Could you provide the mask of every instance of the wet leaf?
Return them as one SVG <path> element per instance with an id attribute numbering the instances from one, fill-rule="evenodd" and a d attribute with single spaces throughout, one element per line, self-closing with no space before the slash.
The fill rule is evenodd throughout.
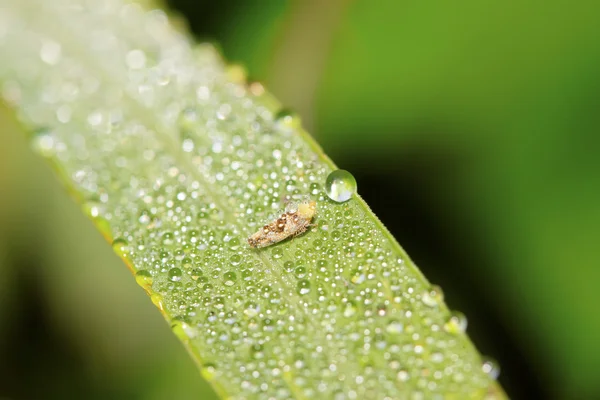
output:
<path id="1" fill-rule="evenodd" d="M 258 83 L 245 84 L 242 69 L 227 67 L 210 45 L 195 45 L 171 26 L 164 12 L 119 2 L 31 1 L 11 2 L 0 9 L 0 75 L 3 97 L 15 108 L 24 124 L 32 131 L 31 146 L 50 162 L 82 207 L 135 276 L 199 366 L 203 375 L 224 398 L 461 398 L 504 397 L 494 380 L 499 368 L 489 359 L 482 359 L 465 335 L 466 319 L 459 313 L 451 313 L 443 302 L 441 289 L 430 285 L 356 193 L 352 175 L 336 172 L 336 167 L 302 129 L 296 115 L 278 112 L 279 106 Z M 316 215 L 308 232 L 262 249 L 250 248 L 246 238 L 305 198 L 316 202 Z"/>

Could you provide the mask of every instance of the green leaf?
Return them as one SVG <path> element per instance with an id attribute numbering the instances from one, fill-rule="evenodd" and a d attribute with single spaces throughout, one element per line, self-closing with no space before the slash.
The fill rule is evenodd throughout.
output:
<path id="1" fill-rule="evenodd" d="M 301 128 L 297 117 L 283 111 L 258 83 L 246 85 L 239 68 L 228 68 L 210 45 L 193 46 L 188 38 L 174 29 L 163 12 L 118 2 L 31 1 L 10 3 L 0 9 L 0 77 L 3 95 L 32 132 L 32 147 L 50 162 L 79 203 L 133 273 L 197 363 L 202 374 L 224 398 L 460 398 L 505 397 L 494 380 L 498 366 L 479 355 L 464 333 L 466 321 L 460 313 L 451 313 L 443 302 L 441 289 L 430 285 L 358 195 L 341 204 L 326 196 L 326 178 L 337 168 Z M 318 202 L 314 225 L 304 235 L 261 249 L 252 249 L 245 239 L 279 214 L 287 204 L 309 198 Z"/>

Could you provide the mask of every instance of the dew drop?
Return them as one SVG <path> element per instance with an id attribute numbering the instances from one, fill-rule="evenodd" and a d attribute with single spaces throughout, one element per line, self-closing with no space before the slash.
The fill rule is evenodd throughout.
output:
<path id="1" fill-rule="evenodd" d="M 284 264 L 284 268 L 287 272 L 291 272 L 294 268 L 294 263 L 291 261 L 286 261 Z"/>
<path id="2" fill-rule="evenodd" d="M 190 340 L 186 332 L 185 326 L 188 325 L 183 322 L 178 320 L 174 320 L 171 326 L 173 333 L 184 343 Z"/>
<path id="3" fill-rule="evenodd" d="M 346 306 L 343 312 L 343 315 L 348 318 L 354 316 L 357 312 L 357 308 L 355 304 L 353 302 L 349 301 L 346 305 Z"/>
<path id="4" fill-rule="evenodd" d="M 98 203 L 94 201 L 87 201 L 83 206 L 83 210 L 85 214 L 92 218 L 96 218 L 100 216 L 100 214 L 101 204 Z"/>
<path id="5" fill-rule="evenodd" d="M 293 111 L 288 109 L 282 109 L 275 115 L 275 119 L 274 121 L 276 126 L 281 128 L 288 129 L 294 129 L 299 128 L 301 124 L 299 116 Z"/>
<path id="6" fill-rule="evenodd" d="M 394 335 L 402 333 L 404 329 L 404 327 L 402 323 L 396 320 L 390 320 L 386 328 L 386 331 L 391 334 L 395 334 Z"/>
<path id="7" fill-rule="evenodd" d="M 456 334 L 459 333 L 464 333 L 466 330 L 468 322 L 466 316 L 462 313 L 458 311 L 452 311 L 451 316 L 444 326 L 444 328 L 447 332 Z"/>
<path id="8" fill-rule="evenodd" d="M 223 281 L 225 286 L 231 287 L 231 286 L 235 285 L 235 282 L 237 278 L 237 277 L 234 271 L 229 271 L 224 274 L 224 279 Z"/>
<path id="9" fill-rule="evenodd" d="M 441 288 L 437 285 L 433 285 L 422 294 L 422 300 L 424 304 L 430 307 L 434 307 L 438 306 L 442 303 L 443 299 L 443 292 Z"/>
<path id="10" fill-rule="evenodd" d="M 55 65 L 59 62 L 61 55 L 61 46 L 60 44 L 50 40 L 45 40 L 41 48 L 40 53 L 40 57 L 43 62 L 50 65 Z"/>
<path id="11" fill-rule="evenodd" d="M 234 254 L 234 255 L 230 257 L 230 264 L 234 266 L 238 266 L 241 262 L 242 260 L 242 256 L 238 254 Z"/>
<path id="12" fill-rule="evenodd" d="M 216 371 L 216 366 L 213 364 L 207 363 L 202 366 L 201 370 L 201 374 L 204 379 L 209 382 L 215 379 Z"/>
<path id="13" fill-rule="evenodd" d="M 300 280 L 297 285 L 297 291 L 300 295 L 304 295 L 309 293 L 311 289 L 311 285 L 309 281 L 305 279 L 301 280 Z"/>
<path id="14" fill-rule="evenodd" d="M 444 356 L 442 352 L 432 352 L 430 356 L 430 360 L 435 363 L 439 363 L 443 361 L 444 360 Z"/>
<path id="15" fill-rule="evenodd" d="M 482 371 L 492 379 L 495 380 L 498 378 L 500 371 L 500 367 L 498 363 L 494 360 L 488 357 L 484 357 L 482 361 Z"/>
<path id="16" fill-rule="evenodd" d="M 146 270 L 140 270 L 136 272 L 135 278 L 137 283 L 143 288 L 147 290 L 151 288 L 153 282 L 153 278 L 150 272 Z"/>
<path id="17" fill-rule="evenodd" d="M 345 170 L 338 169 L 332 172 L 327 176 L 325 184 L 325 190 L 328 197 L 335 202 L 343 202 L 347 201 L 356 193 L 357 185 L 355 178 L 351 173 Z"/>
<path id="18" fill-rule="evenodd" d="M 147 225 L 151 222 L 151 218 L 150 213 L 148 210 L 142 210 L 140 213 L 138 220 L 141 224 L 146 225 Z"/>
<path id="19" fill-rule="evenodd" d="M 254 344 L 256 345 L 251 346 L 250 350 L 251 356 L 252 358 L 256 359 L 260 359 L 264 358 L 264 355 L 263 346 L 259 344 Z"/>
<path id="20" fill-rule="evenodd" d="M 56 145 L 54 137 L 51 130 L 45 129 L 40 129 L 34 133 L 32 140 L 31 145 L 34 151 L 45 157 L 49 157 L 54 154 Z"/>
<path id="21" fill-rule="evenodd" d="M 182 273 L 181 269 L 177 268 L 173 268 L 169 270 L 168 275 L 170 281 L 176 282 L 180 281 L 182 277 Z"/>
<path id="22" fill-rule="evenodd" d="M 188 257 L 184 257 L 181 261 L 181 265 L 184 269 L 188 269 L 188 270 L 194 266 L 192 259 Z"/>
<path id="23" fill-rule="evenodd" d="M 169 232 L 164 232 L 162 235 L 162 241 L 164 245 L 172 245 L 174 242 L 174 237 L 173 233 Z"/>
<path id="24" fill-rule="evenodd" d="M 150 296 L 151 300 L 156 307 L 160 310 L 163 311 L 164 309 L 163 297 L 158 293 L 155 293 Z"/>
<path id="25" fill-rule="evenodd" d="M 146 56 L 143 50 L 135 49 L 128 52 L 126 56 L 126 63 L 129 68 L 134 69 L 140 69 L 145 67 L 146 63 Z"/>
<path id="26" fill-rule="evenodd" d="M 112 245 L 113 251 L 118 255 L 123 258 L 126 258 L 129 254 L 129 244 L 125 239 L 121 238 L 117 238 L 113 240 Z"/>
<path id="27" fill-rule="evenodd" d="M 251 317 L 257 316 L 260 310 L 260 309 L 259 305 L 253 302 L 247 302 L 245 306 L 244 313 L 246 316 Z"/>
<path id="28" fill-rule="evenodd" d="M 409 375 L 407 371 L 403 369 L 397 373 L 397 379 L 402 382 L 406 382 L 409 378 Z"/>
<path id="29" fill-rule="evenodd" d="M 281 248 L 274 248 L 272 252 L 273 258 L 278 259 L 283 257 L 283 249 Z"/>
<path id="30" fill-rule="evenodd" d="M 294 269 L 294 273 L 297 278 L 302 278 L 306 276 L 306 267 L 299 265 Z"/>

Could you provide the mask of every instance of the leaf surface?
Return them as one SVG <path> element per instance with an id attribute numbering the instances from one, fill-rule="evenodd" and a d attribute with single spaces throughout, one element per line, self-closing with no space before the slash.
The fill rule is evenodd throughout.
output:
<path id="1" fill-rule="evenodd" d="M 486 395 L 504 397 L 493 378 L 498 368 L 482 359 L 464 333 L 466 321 L 460 313 L 451 313 L 443 302 L 441 289 L 430 285 L 358 195 L 343 203 L 331 201 L 325 192 L 326 177 L 337 168 L 301 128 L 295 115 L 279 111 L 279 106 L 258 83 L 246 84 L 239 68 L 227 67 L 210 45 L 197 45 L 173 28 L 164 12 L 114 0 L 99 2 L 57 0 L 13 2 L 2 0 L 0 11 L 0 77 L 3 97 L 16 109 L 23 123 L 33 131 L 32 147 L 49 160 L 82 207 L 136 277 L 200 367 L 201 373 L 223 397 L 240 398 L 481 398 Z M 252 249 L 245 240 L 280 213 L 286 205 L 309 198 L 318 203 L 314 225 L 305 234 L 262 249 Z"/>

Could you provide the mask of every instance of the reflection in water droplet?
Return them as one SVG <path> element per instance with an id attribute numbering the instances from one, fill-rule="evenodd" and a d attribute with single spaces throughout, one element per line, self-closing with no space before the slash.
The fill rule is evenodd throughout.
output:
<path id="1" fill-rule="evenodd" d="M 453 311 L 450 318 L 444 326 L 445 330 L 450 333 L 462 333 L 466 331 L 467 326 L 468 322 L 466 316 L 462 313 L 458 311 Z"/>
<path id="2" fill-rule="evenodd" d="M 356 193 L 357 187 L 356 181 L 353 175 L 348 171 L 339 169 L 330 173 L 326 178 L 325 189 L 327 196 L 332 200 L 338 202 L 344 202 L 348 200 Z"/>

